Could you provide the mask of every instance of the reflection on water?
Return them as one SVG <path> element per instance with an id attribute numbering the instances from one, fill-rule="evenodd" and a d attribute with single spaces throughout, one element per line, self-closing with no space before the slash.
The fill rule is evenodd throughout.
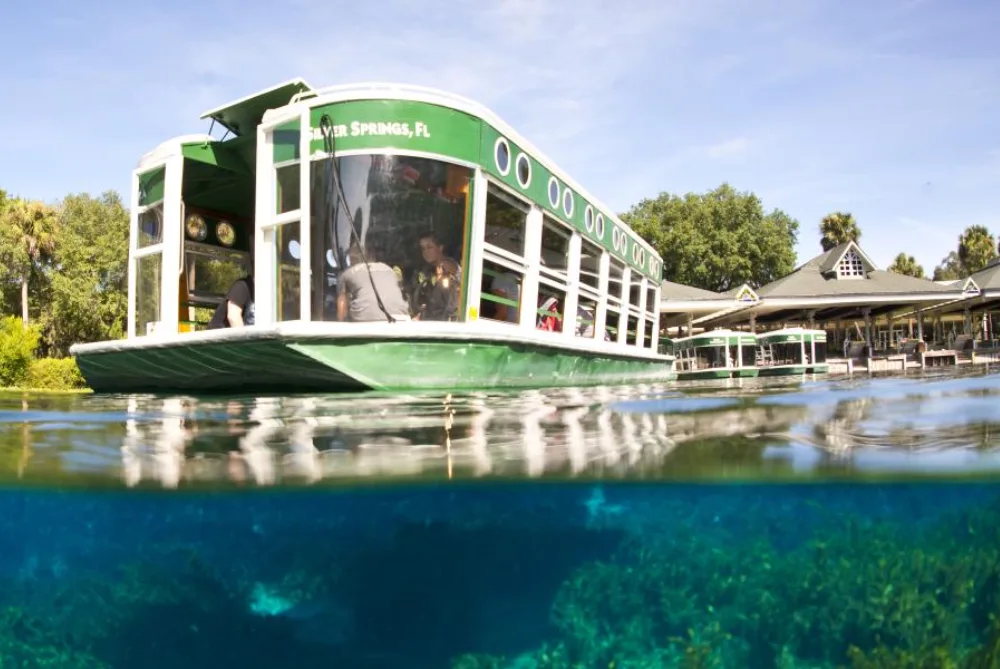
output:
<path id="1" fill-rule="evenodd" d="M 546 478 L 683 479 L 855 476 L 873 472 L 990 473 L 997 470 L 1000 375 L 980 375 L 850 380 L 732 380 L 728 382 L 448 395 L 344 395 L 216 399 L 173 397 L 0 398 L 0 475 L 11 481 L 52 480 L 174 488 L 187 484 L 256 487 L 467 478 Z"/>
<path id="2" fill-rule="evenodd" d="M 888 379 L 760 381 L 439 396 L 312 396 L 210 400 L 182 397 L 0 398 L 0 538 L 0 666 L 82 669 L 307 669 L 629 669 L 670 667 L 980 669 L 1000 667 L 1000 485 L 996 472 L 999 376 L 975 375 Z M 984 480 L 934 481 L 935 475 L 974 472 Z M 779 485 L 773 480 L 811 480 L 813 485 Z M 888 473 L 908 481 L 870 481 Z M 702 485 L 737 478 L 741 485 Z"/>

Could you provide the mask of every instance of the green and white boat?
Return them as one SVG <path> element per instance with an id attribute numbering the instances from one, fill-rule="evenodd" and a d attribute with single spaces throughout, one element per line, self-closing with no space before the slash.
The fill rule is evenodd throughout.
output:
<path id="1" fill-rule="evenodd" d="M 714 330 L 700 334 L 673 340 L 673 350 L 676 357 L 675 366 L 679 380 L 689 380 L 756 377 L 759 373 L 756 365 L 757 337 L 750 333 L 727 330 Z"/>
<path id="2" fill-rule="evenodd" d="M 820 374 L 829 372 L 829 365 L 827 361 L 827 333 L 821 330 L 798 328 L 787 328 L 757 335 L 761 350 L 757 360 L 761 376 L 778 376 L 797 375 L 809 373 Z"/>
<path id="3" fill-rule="evenodd" d="M 492 112 L 471 100 L 429 88 L 377 83 L 314 89 L 298 78 L 205 113 L 202 118 L 225 127 L 226 136 L 196 135 L 171 138 L 141 158 L 132 178 L 127 338 L 75 345 L 71 351 L 89 385 L 97 392 L 265 392 L 454 389 L 614 384 L 673 379 L 673 356 L 658 351 L 661 260 L 653 248 L 546 156 Z M 338 302 L 338 285 L 353 260 L 371 280 L 375 264 L 392 267 L 398 280 L 386 290 L 375 288 L 378 318 L 352 318 Z M 233 281 L 252 270 L 256 292 L 252 323 L 235 328 L 205 329 Z M 408 305 L 391 313 L 387 304 Z"/>

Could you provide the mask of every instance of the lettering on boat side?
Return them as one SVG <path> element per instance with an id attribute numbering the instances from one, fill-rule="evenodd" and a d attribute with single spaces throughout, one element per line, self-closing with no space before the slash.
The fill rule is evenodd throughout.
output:
<path id="1" fill-rule="evenodd" d="M 427 124 L 418 121 L 411 124 L 407 122 L 388 122 L 352 121 L 345 124 L 338 124 L 333 126 L 334 138 L 376 136 L 395 136 L 413 138 L 431 138 Z M 313 128 L 313 139 L 322 139 L 322 132 L 320 128 Z"/>

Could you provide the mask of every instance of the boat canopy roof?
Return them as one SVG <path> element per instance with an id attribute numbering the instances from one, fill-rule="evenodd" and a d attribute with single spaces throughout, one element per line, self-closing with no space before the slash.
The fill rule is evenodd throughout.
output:
<path id="1" fill-rule="evenodd" d="M 266 111 L 285 106 L 291 102 L 294 96 L 301 93 L 315 91 L 303 78 L 296 78 L 239 99 L 203 113 L 201 119 L 211 118 L 237 136 L 254 133 L 261 122 Z"/>
<path id="2" fill-rule="evenodd" d="M 737 341 L 741 344 L 756 344 L 757 336 L 753 333 L 729 330 L 712 330 L 698 334 L 672 340 L 675 348 L 695 347 L 693 348 L 734 345 Z"/>

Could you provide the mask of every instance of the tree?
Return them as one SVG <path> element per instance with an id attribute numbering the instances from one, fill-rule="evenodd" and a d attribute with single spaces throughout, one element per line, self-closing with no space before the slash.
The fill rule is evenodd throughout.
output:
<path id="1" fill-rule="evenodd" d="M 792 272 L 796 260 L 794 248 L 800 223 L 778 209 L 765 215 L 760 199 L 752 193 L 737 191 L 726 182 L 717 188 L 704 194 L 688 193 L 682 197 L 663 192 L 654 199 L 644 199 L 622 215 L 622 219 L 657 250 L 663 259 L 664 279 L 716 291 L 726 291 L 745 283 L 758 287 Z"/>
<path id="2" fill-rule="evenodd" d="M 829 214 L 823 218 L 820 225 L 821 245 L 824 252 L 849 241 L 859 242 L 861 235 L 860 229 L 852 213 L 838 211 Z"/>
<path id="3" fill-rule="evenodd" d="M 68 195 L 62 202 L 59 229 L 59 243 L 51 259 L 49 307 L 41 318 L 46 345 L 51 348 L 50 353 L 67 354 L 69 346 L 79 341 L 96 341 L 121 338 L 126 328 L 129 227 L 129 214 L 117 192 L 107 191 L 96 199 L 87 194 Z"/>
<path id="4" fill-rule="evenodd" d="M 6 201 L 0 213 L 0 258 L 19 283 L 21 291 L 22 323 L 27 326 L 29 322 L 29 281 L 39 271 L 41 262 L 53 251 L 56 237 L 57 219 L 56 211 L 44 203 L 17 198 Z"/>
<path id="5" fill-rule="evenodd" d="M 951 281 L 960 279 L 966 276 L 963 266 L 956 251 L 951 251 L 933 271 L 933 281 Z"/>
<path id="6" fill-rule="evenodd" d="M 925 274 L 922 266 L 918 264 L 913 256 L 903 253 L 899 253 L 895 258 L 887 271 L 899 274 L 919 278 L 924 278 Z"/>
<path id="7" fill-rule="evenodd" d="M 996 241 L 987 228 L 981 225 L 974 225 L 966 228 L 959 238 L 958 255 L 966 275 L 970 275 L 982 269 L 991 261 L 997 257 Z"/>

